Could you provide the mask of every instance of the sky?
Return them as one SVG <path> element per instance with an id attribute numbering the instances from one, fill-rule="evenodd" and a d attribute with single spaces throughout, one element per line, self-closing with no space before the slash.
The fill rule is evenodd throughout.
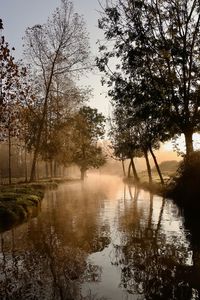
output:
<path id="1" fill-rule="evenodd" d="M 41 24 L 45 23 L 47 19 L 60 4 L 60 0 L 0 0 L 0 6 L 1 10 L 0 17 L 3 21 L 4 27 L 3 33 L 10 46 L 16 49 L 13 55 L 16 59 L 22 58 L 23 47 L 22 49 L 23 42 L 22 37 L 24 36 L 25 30 L 28 27 L 34 26 L 36 24 Z M 103 33 L 98 27 L 98 22 L 100 7 L 98 0 L 73 0 L 74 6 L 74 10 L 83 16 L 85 20 L 90 39 L 91 52 L 94 58 L 98 53 L 98 48 L 96 42 L 103 39 Z M 82 87 L 90 86 L 93 90 L 89 103 L 90 106 L 95 107 L 107 117 L 108 117 L 111 111 L 111 107 L 107 93 L 106 87 L 102 87 L 100 82 L 101 74 L 96 70 L 87 74 L 87 77 L 82 77 L 79 83 Z M 170 152 L 172 149 L 172 144 L 167 142 L 165 150 Z M 183 148 L 183 137 L 180 140 L 180 148 Z M 199 140 L 199 137 L 194 140 Z"/>
<path id="2" fill-rule="evenodd" d="M 4 27 L 3 33 L 10 47 L 15 47 L 16 50 L 13 52 L 13 56 L 17 59 L 22 59 L 23 45 L 22 37 L 24 36 L 26 28 L 34 26 L 36 24 L 41 24 L 45 23 L 47 19 L 60 4 L 60 0 L 0 0 L 0 17 L 3 21 Z M 98 11 L 100 10 L 98 0 L 74 0 L 74 11 L 84 16 L 84 18 L 90 38 L 90 43 L 92 55 L 94 57 L 98 54 L 98 49 L 96 44 L 97 40 L 103 38 L 103 33 L 98 28 L 97 24 L 99 15 Z M 95 107 L 106 116 L 109 115 L 111 108 L 108 98 L 106 96 L 106 88 L 101 86 L 100 80 L 102 75 L 96 70 L 87 74 L 87 77 L 82 77 L 79 83 L 82 87 L 87 86 L 91 86 L 93 90 L 89 105 Z"/>

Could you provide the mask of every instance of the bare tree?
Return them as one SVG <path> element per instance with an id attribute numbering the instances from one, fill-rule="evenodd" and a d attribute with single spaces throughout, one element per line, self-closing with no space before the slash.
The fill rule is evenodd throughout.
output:
<path id="1" fill-rule="evenodd" d="M 88 35 L 85 28 L 85 24 L 83 18 L 76 13 L 74 13 L 73 4 L 68 0 L 61 0 L 61 6 L 55 10 L 55 11 L 45 24 L 41 25 L 36 25 L 26 30 L 25 41 L 25 53 L 36 73 L 41 78 L 42 82 L 41 99 L 43 99 L 42 104 L 42 116 L 38 127 L 36 144 L 35 146 L 31 172 L 30 181 L 35 180 L 35 171 L 36 161 L 39 153 L 39 149 L 46 116 L 51 88 L 54 78 L 60 75 L 74 76 L 78 73 L 81 73 L 88 68 L 89 47 L 88 40 Z"/>

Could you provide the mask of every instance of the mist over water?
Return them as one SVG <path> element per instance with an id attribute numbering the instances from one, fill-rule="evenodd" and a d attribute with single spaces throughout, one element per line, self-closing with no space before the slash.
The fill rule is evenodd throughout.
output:
<path id="1" fill-rule="evenodd" d="M 200 271 L 194 260 L 199 254 L 199 248 L 193 248 L 189 241 L 191 233 L 184 229 L 184 220 L 178 208 L 173 202 L 137 189 L 133 186 L 126 186 L 119 177 L 111 176 L 89 175 L 84 182 L 78 181 L 60 185 L 58 189 L 47 191 L 41 205 L 41 209 L 37 217 L 31 219 L 25 224 L 1 234 L 0 251 L 0 299 L 126 299 L 198 299 Z"/>

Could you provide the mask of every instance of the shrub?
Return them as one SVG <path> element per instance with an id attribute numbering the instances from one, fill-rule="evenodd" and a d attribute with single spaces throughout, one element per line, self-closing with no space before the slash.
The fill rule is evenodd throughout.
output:
<path id="1" fill-rule="evenodd" d="M 170 192 L 170 196 L 171 196 L 177 199 L 179 203 L 181 203 L 185 205 L 199 206 L 200 207 L 200 194 L 200 151 L 194 151 L 189 157 L 185 157 L 183 161 L 181 162 L 177 172 L 176 176 L 171 184 Z"/>

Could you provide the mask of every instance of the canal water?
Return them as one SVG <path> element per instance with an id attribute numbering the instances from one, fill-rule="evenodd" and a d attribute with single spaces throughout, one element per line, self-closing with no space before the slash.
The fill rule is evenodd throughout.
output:
<path id="1" fill-rule="evenodd" d="M 192 242 L 192 234 L 185 226 L 185 220 L 179 209 L 171 200 L 156 196 L 132 186 L 125 185 L 119 177 L 94 175 L 88 177 L 85 182 L 75 181 L 60 185 L 58 189 L 47 191 L 36 216 L 24 224 L 0 234 L 0 299 L 36 299 L 40 300 L 56 299 L 95 299 L 131 300 L 140 299 L 199 299 L 200 283 L 200 272 L 199 247 Z"/>

